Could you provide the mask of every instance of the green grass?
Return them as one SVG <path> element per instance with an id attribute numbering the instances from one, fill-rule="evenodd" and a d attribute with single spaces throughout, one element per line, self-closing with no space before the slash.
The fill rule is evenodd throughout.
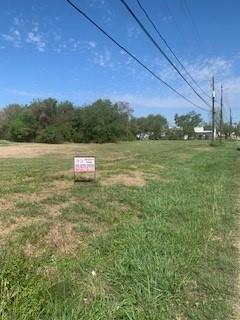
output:
<path id="1" fill-rule="evenodd" d="M 154 141 L 84 146 L 84 153 L 97 154 L 98 184 L 73 184 L 71 170 L 73 153 L 81 153 L 82 145 L 64 147 L 65 153 L 47 155 L 30 159 L 0 159 L 0 200 L 8 199 L 7 203 L 1 206 L 1 221 L 6 231 L 1 238 L 0 267 L 0 318 L 4 320 L 80 320 L 103 320 L 108 319 L 125 320 L 176 320 L 233 319 L 237 255 L 233 240 L 237 231 L 238 209 L 236 204 L 240 186 L 240 154 L 235 143 L 224 144 L 221 148 L 210 148 L 206 142 Z M 145 181 L 145 186 L 139 186 L 137 182 L 129 185 L 104 183 L 109 178 L 123 173 L 133 178 L 141 176 Z"/>

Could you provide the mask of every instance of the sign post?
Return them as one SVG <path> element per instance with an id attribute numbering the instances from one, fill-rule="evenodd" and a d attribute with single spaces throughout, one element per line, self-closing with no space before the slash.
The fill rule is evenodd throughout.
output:
<path id="1" fill-rule="evenodd" d="M 96 157 L 94 156 L 74 156 L 74 182 L 81 181 L 92 181 L 92 180 L 96 181 Z"/>

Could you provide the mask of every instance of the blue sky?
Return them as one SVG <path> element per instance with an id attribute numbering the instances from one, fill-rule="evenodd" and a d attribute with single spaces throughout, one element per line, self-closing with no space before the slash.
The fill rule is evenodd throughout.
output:
<path id="1" fill-rule="evenodd" d="M 136 116 L 159 113 L 167 117 L 171 123 L 174 113 L 184 113 L 196 109 L 167 89 L 122 52 L 71 8 L 65 0 L 13 0 L 0 2 L 0 106 L 3 107 L 10 103 L 27 103 L 37 98 L 55 97 L 60 100 L 68 99 L 78 105 L 88 104 L 98 98 L 109 98 L 116 102 L 120 100 L 129 102 Z M 219 100 L 218 90 L 223 83 L 225 90 L 225 113 L 228 118 L 228 106 L 232 107 L 234 121 L 240 121 L 240 62 L 239 33 L 240 25 L 240 2 L 236 0 L 141 0 L 172 48 L 193 76 L 206 91 L 210 93 L 210 84 L 212 73 L 216 76 L 217 96 Z M 202 103 L 179 77 L 142 32 L 123 6 L 119 0 L 73 0 L 82 9 L 166 81 L 195 102 L 204 107 Z M 128 0 L 129 4 L 141 18 L 157 40 L 159 39 L 145 19 L 135 0 Z M 202 114 L 208 120 L 208 114 Z"/>

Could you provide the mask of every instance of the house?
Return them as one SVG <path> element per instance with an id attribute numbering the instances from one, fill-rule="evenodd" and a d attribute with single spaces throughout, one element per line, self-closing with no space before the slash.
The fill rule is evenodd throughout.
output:
<path id="1" fill-rule="evenodd" d="M 205 130 L 204 127 L 195 127 L 194 130 L 196 138 L 201 139 L 207 139 L 211 138 L 212 134 L 212 130 Z M 215 134 L 216 136 L 216 133 Z"/>

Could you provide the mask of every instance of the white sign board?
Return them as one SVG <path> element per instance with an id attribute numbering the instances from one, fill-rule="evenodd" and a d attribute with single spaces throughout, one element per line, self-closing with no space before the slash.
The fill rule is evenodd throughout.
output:
<path id="1" fill-rule="evenodd" d="M 74 172 L 77 173 L 95 173 L 96 169 L 95 163 L 96 165 L 95 157 L 91 156 L 75 156 L 74 159 Z"/>

